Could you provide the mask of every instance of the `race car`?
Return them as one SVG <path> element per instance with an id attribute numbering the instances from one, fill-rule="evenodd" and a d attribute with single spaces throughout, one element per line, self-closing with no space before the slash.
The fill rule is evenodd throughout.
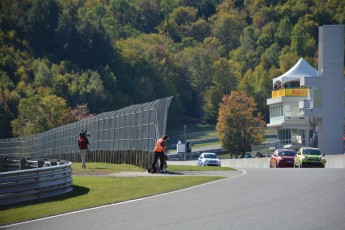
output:
<path id="1" fill-rule="evenodd" d="M 276 149 L 272 155 L 271 154 L 270 165 L 271 168 L 286 167 L 293 167 L 294 163 L 294 158 L 296 154 L 296 153 L 294 150 L 290 149 Z"/>
<path id="2" fill-rule="evenodd" d="M 320 151 L 318 148 L 308 147 L 303 147 L 299 149 L 294 159 L 294 167 L 316 167 L 325 168 L 326 162 L 325 156 L 323 153 L 322 155 Z"/>

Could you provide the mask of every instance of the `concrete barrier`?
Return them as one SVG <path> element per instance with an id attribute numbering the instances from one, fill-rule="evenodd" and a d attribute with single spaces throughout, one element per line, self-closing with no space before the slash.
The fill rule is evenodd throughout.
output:
<path id="1" fill-rule="evenodd" d="M 337 155 L 327 155 L 325 156 L 327 161 L 326 164 L 326 168 L 345 168 L 345 154 L 341 154 Z"/>
<path id="2" fill-rule="evenodd" d="M 241 159 L 221 159 L 221 162 L 222 166 L 226 167 L 239 168 L 269 168 L 269 164 L 270 158 L 243 158 Z M 326 155 L 326 161 L 327 159 L 326 168 L 345 168 L 345 154 L 342 154 L 338 155 Z M 194 166 L 198 165 L 196 160 L 191 160 L 189 161 L 168 161 L 168 166 L 169 164 L 174 165 L 190 165 Z"/>

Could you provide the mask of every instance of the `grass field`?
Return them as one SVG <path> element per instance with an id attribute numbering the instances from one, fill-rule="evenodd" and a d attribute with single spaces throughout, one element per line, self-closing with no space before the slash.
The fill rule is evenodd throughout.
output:
<path id="1" fill-rule="evenodd" d="M 27 202 L 10 206 L 0 207 L 0 226 L 45 217 L 83 209 L 135 199 L 181 189 L 213 181 L 221 179 L 223 177 L 205 176 L 176 176 L 146 177 L 137 177 L 125 178 L 108 176 L 109 174 L 119 172 L 144 172 L 143 169 L 130 165 L 119 165 L 103 163 L 87 163 L 87 169 L 82 169 L 80 163 L 73 163 L 73 191 L 65 194 L 49 198 L 42 199 L 38 201 Z M 234 170 L 230 168 L 185 166 L 169 165 L 169 171 L 218 170 Z"/>
<path id="2" fill-rule="evenodd" d="M 192 148 L 200 148 L 208 146 L 221 145 L 220 141 L 215 141 L 214 139 L 218 138 L 215 125 L 208 125 L 195 124 L 191 125 L 187 125 L 186 133 L 187 139 L 189 139 L 193 144 Z M 184 138 L 184 131 L 183 126 L 166 131 L 172 140 L 177 140 L 177 137 Z M 255 156 L 256 152 L 260 152 L 264 154 L 272 153 L 272 149 L 264 145 L 260 145 L 256 146 L 252 145 L 252 156 Z M 266 128 L 264 130 L 265 135 L 277 135 L 277 131 Z M 203 143 L 199 143 L 197 144 L 192 142 L 195 140 L 204 141 Z M 220 156 L 220 158 L 229 158 L 230 156 L 229 154 L 225 154 L 225 156 Z"/>

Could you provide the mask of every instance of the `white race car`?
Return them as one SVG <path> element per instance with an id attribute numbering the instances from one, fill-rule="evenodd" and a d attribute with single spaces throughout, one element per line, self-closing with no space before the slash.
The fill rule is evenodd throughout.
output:
<path id="1" fill-rule="evenodd" d="M 215 153 L 205 152 L 200 155 L 198 159 L 197 166 L 221 166 L 221 162 L 217 155 Z"/>

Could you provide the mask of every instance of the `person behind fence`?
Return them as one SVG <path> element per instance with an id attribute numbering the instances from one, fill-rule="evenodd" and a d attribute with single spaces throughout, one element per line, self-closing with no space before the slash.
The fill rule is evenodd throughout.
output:
<path id="1" fill-rule="evenodd" d="M 88 148 L 89 142 L 87 138 L 86 133 L 81 132 L 79 135 L 78 144 L 80 150 L 80 154 L 82 162 L 82 168 L 86 168 L 86 155 L 88 151 Z"/>
<path id="2" fill-rule="evenodd" d="M 156 172 L 157 170 L 157 169 L 156 165 L 159 158 L 160 162 L 160 172 L 163 173 L 164 159 L 164 155 L 167 143 L 169 142 L 169 140 L 168 136 L 164 135 L 166 136 L 164 136 L 157 140 L 154 150 L 154 160 L 151 167 L 151 172 Z"/>

